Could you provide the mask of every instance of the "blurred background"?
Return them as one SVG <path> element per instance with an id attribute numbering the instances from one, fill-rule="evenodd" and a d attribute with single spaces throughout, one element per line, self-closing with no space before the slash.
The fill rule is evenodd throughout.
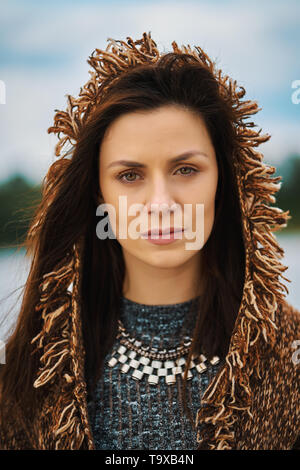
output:
<path id="1" fill-rule="evenodd" d="M 276 176 L 282 176 L 282 186 L 277 196 L 276 205 L 285 210 L 289 209 L 292 217 L 287 228 L 276 234 L 285 252 L 284 264 L 290 268 L 283 274 L 292 282 L 286 284 L 289 290 L 287 298 L 295 307 L 300 308 L 300 289 L 296 289 L 300 281 L 300 208 L 300 69 L 299 65 L 300 37 L 300 0 L 253 0 L 249 2 L 238 0 L 191 0 L 187 1 L 141 0 L 53 0 L 49 1 L 21 0 L 2 0 L 0 19 L 0 269 L 0 322 L 6 315 L 0 330 L 0 339 L 4 337 L 16 318 L 30 264 L 23 249 L 18 249 L 18 244 L 24 240 L 33 211 L 41 196 L 41 183 L 50 164 L 55 160 L 54 149 L 58 137 L 46 132 L 53 123 L 55 109 L 65 110 L 67 102 L 66 94 L 77 96 L 81 87 L 89 79 L 87 59 L 95 48 L 106 49 L 108 38 L 125 40 L 129 35 L 133 40 L 141 38 L 144 31 L 150 32 L 160 51 L 167 52 L 172 50 L 171 44 L 174 39 L 179 46 L 188 44 L 201 46 L 224 72 L 236 80 L 247 92 L 245 99 L 257 100 L 262 110 L 252 118 L 262 131 L 271 135 L 271 140 L 258 148 L 264 154 L 266 163 L 276 167 Z"/>

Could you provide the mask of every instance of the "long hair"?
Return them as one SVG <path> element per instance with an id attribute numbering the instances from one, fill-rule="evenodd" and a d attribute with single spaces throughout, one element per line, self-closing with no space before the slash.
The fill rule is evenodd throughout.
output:
<path id="1" fill-rule="evenodd" d="M 191 54 L 170 52 L 163 55 L 157 62 L 129 67 L 106 91 L 81 128 L 76 142 L 65 156 L 51 165 L 43 184 L 43 198 L 37 209 L 25 243 L 28 253 L 33 255 L 31 268 L 27 281 L 16 327 L 6 346 L 6 366 L 0 370 L 1 400 L 1 417 L 5 420 L 5 412 L 11 407 L 19 406 L 25 427 L 41 402 L 44 391 L 34 388 L 33 384 L 40 358 L 30 341 L 41 331 L 42 323 L 40 312 L 35 308 L 40 298 L 39 286 L 44 276 L 66 260 L 66 256 L 80 237 L 85 241 L 82 253 L 82 281 L 80 291 L 83 339 L 85 351 L 85 377 L 90 397 L 103 370 L 103 360 L 116 338 L 125 267 L 121 244 L 115 239 L 99 240 L 95 228 L 100 218 L 95 216 L 99 195 L 99 151 L 106 129 L 120 116 L 130 112 L 151 111 L 166 105 L 175 105 L 188 110 L 203 118 L 215 149 L 218 167 L 218 182 L 215 206 L 215 219 L 211 234 L 202 250 L 201 265 L 202 274 L 201 280 L 205 295 L 200 298 L 197 321 L 193 333 L 193 341 L 188 361 L 193 353 L 204 352 L 209 358 L 215 355 L 222 357 L 226 355 L 242 296 L 245 272 L 245 256 L 240 208 L 234 163 L 234 153 L 237 147 L 232 104 L 225 93 L 220 93 L 220 85 L 210 70 L 194 58 Z M 70 281 L 66 276 L 61 281 L 61 295 L 68 301 L 66 287 Z M 188 368 L 187 364 L 184 385 Z"/>

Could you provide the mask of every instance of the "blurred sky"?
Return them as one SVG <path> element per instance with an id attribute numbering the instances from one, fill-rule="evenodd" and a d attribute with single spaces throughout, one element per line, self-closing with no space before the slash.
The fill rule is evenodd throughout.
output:
<path id="1" fill-rule="evenodd" d="M 300 79 L 300 0 L 229 0 L 186 1 L 126 0 L 50 0 L 0 0 L 0 80 L 4 81 L 6 88 L 6 104 L 0 104 L 0 180 L 7 178 L 12 172 L 19 171 L 34 182 L 40 182 L 54 158 L 54 148 L 58 137 L 47 134 L 47 130 L 53 123 L 54 109 L 66 110 L 66 94 L 77 96 L 80 89 L 89 79 L 87 59 L 95 48 L 106 49 L 108 38 L 125 40 L 128 35 L 134 40 L 142 37 L 143 32 L 150 32 L 160 51 L 167 52 L 172 50 L 171 44 L 174 39 L 179 46 L 188 44 L 201 46 L 217 64 L 225 72 L 246 88 L 247 93 L 244 99 L 257 100 L 262 110 L 252 118 L 263 131 L 273 137 L 259 148 L 265 154 L 265 160 L 276 165 L 293 152 L 300 153 L 300 106 L 292 103 L 292 82 Z"/>

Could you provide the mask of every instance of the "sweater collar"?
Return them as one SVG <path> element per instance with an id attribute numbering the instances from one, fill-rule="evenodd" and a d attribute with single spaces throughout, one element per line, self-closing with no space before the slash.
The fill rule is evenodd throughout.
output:
<path id="1" fill-rule="evenodd" d="M 125 328 L 129 334 L 140 339 L 143 343 L 147 345 L 151 342 L 152 346 L 166 348 L 172 345 L 174 346 L 182 340 L 183 336 L 191 335 L 194 327 L 197 316 L 197 306 L 200 296 L 191 299 L 183 302 L 177 303 L 154 305 L 139 303 L 122 296 L 121 301 L 120 318 Z"/>

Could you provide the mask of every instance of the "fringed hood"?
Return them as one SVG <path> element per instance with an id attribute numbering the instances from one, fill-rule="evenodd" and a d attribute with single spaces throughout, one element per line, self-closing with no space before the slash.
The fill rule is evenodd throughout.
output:
<path id="1" fill-rule="evenodd" d="M 180 49 L 174 40 L 172 44 L 174 53 L 190 53 L 205 67 L 213 73 L 219 84 L 220 94 L 229 101 L 234 111 L 237 148 L 234 161 L 243 225 L 243 235 L 246 257 L 246 264 L 243 294 L 226 358 L 225 364 L 206 390 L 202 401 L 205 405 L 198 410 L 197 417 L 198 440 L 202 449 L 231 449 L 234 445 L 234 434 L 233 425 L 242 410 L 246 410 L 251 416 L 250 407 L 252 395 L 249 380 L 254 373 L 260 378 L 259 362 L 260 354 L 259 344 L 273 345 L 275 340 L 276 312 L 288 289 L 280 282 L 280 278 L 290 281 L 281 274 L 287 269 L 280 261 L 284 254 L 272 232 L 286 226 L 290 214 L 268 204 L 277 202 L 274 195 L 280 188 L 279 177 L 272 177 L 276 169 L 263 163 L 263 155 L 256 150 L 259 144 L 267 141 L 271 136 L 260 134 L 261 130 L 254 130 L 254 123 L 245 123 L 245 119 L 259 111 L 257 103 L 249 100 L 241 101 L 246 92 L 227 76 L 223 74 L 199 47 L 182 46 Z M 86 402 L 86 389 L 84 377 L 84 352 L 82 335 L 79 292 L 82 240 L 78 240 L 72 252 L 66 254 L 64 262 L 54 270 L 44 276 L 44 280 L 40 287 L 40 300 L 36 308 L 43 318 L 43 328 L 32 341 L 43 351 L 40 368 L 33 387 L 42 387 L 49 382 L 59 384 L 59 391 L 52 414 L 56 424 L 53 435 L 55 449 L 93 449 L 93 439 L 88 420 Z M 154 63 L 160 58 L 160 54 L 150 34 L 144 33 L 142 39 L 135 41 L 127 36 L 127 42 L 110 40 L 105 52 L 96 48 L 87 62 L 92 66 L 91 77 L 81 90 L 77 99 L 68 94 L 68 105 L 66 111 L 55 110 L 54 126 L 49 128 L 47 132 L 58 134 L 59 141 L 55 150 L 56 156 L 60 156 L 64 145 L 68 142 L 74 145 L 86 120 L 106 89 L 122 74 L 136 65 Z M 53 173 L 48 172 L 44 191 L 51 191 Z M 31 235 L 42 221 L 37 219 L 31 229 Z"/>

